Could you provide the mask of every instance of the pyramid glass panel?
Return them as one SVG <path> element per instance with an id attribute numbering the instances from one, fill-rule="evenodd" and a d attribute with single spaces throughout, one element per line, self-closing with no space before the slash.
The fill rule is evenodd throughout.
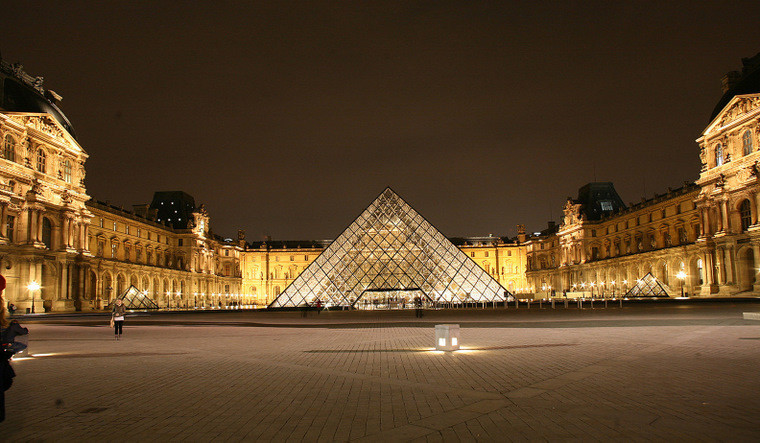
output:
<path id="1" fill-rule="evenodd" d="M 668 293 L 660 283 L 651 273 L 647 273 L 643 278 L 639 279 L 635 285 L 625 294 L 625 297 L 669 297 Z"/>
<path id="2" fill-rule="evenodd" d="M 121 299 L 126 308 L 132 310 L 155 309 L 159 309 L 158 305 L 149 298 L 146 294 L 139 290 L 131 284 L 127 291 L 109 303 L 108 308 L 111 309 L 117 299 Z"/>
<path id="3" fill-rule="evenodd" d="M 318 299 L 328 306 L 355 306 L 364 297 L 378 299 L 421 297 L 440 302 L 476 301 L 483 302 L 504 301 L 510 294 L 491 276 L 476 264 L 394 192 L 387 187 L 320 255 L 271 303 L 269 307 L 298 307 L 310 305 Z"/>

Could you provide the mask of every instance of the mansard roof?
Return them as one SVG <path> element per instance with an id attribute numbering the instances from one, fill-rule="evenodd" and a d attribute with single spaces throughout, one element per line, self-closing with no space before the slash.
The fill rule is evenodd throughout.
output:
<path id="1" fill-rule="evenodd" d="M 42 87 L 42 77 L 33 77 L 23 71 L 23 67 L 19 64 L 12 64 L 0 59 L 0 111 L 13 112 L 44 113 L 50 114 L 65 130 L 72 138 L 76 137 L 73 127 L 68 119 L 54 102 L 62 98 L 57 94 Z"/>
<path id="2" fill-rule="evenodd" d="M 723 95 L 716 105 L 710 117 L 710 121 L 714 120 L 735 96 L 749 94 L 760 93 L 760 52 L 752 58 L 742 58 L 743 67 L 741 73 L 736 72 L 735 75 L 740 75 Z"/>

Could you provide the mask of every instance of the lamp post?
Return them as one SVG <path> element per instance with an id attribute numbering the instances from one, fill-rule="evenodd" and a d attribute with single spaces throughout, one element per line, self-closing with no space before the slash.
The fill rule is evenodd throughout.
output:
<path id="1" fill-rule="evenodd" d="M 686 277 L 686 276 L 685 272 L 681 270 L 677 273 L 677 277 L 680 281 L 681 291 L 681 297 L 684 297 L 684 281 Z"/>
<path id="2" fill-rule="evenodd" d="M 35 312 L 35 292 L 40 289 L 41 286 L 35 281 L 31 281 L 27 286 L 27 288 L 30 292 L 32 300 L 31 305 L 31 313 L 34 314 Z"/>

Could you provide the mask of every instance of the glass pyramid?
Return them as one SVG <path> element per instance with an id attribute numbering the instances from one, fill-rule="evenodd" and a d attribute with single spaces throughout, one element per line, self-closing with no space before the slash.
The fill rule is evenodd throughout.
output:
<path id="1" fill-rule="evenodd" d="M 319 300 L 323 306 L 353 306 L 361 300 L 375 299 L 378 295 L 412 302 L 418 296 L 426 303 L 490 302 L 504 301 L 509 294 L 499 283 L 452 243 L 392 190 L 387 188 L 271 303 L 269 307 L 294 307 L 312 305 Z"/>
<path id="2" fill-rule="evenodd" d="M 639 279 L 635 285 L 625 294 L 625 297 L 670 297 L 664 288 L 650 272 L 646 274 L 643 278 Z"/>
<path id="3" fill-rule="evenodd" d="M 142 309 L 159 309 L 158 305 L 154 302 L 146 295 L 131 284 L 126 292 L 116 298 L 122 300 L 127 309 L 139 310 Z M 116 299 L 109 303 L 108 307 L 112 308 Z"/>

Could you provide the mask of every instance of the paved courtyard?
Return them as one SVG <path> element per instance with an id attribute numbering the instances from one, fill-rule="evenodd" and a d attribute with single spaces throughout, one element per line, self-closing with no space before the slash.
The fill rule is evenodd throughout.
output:
<path id="1" fill-rule="evenodd" d="M 601 310 L 521 310 L 430 312 L 420 321 L 410 312 L 326 312 L 303 319 L 296 313 L 241 312 L 237 313 L 167 314 L 128 318 L 123 341 L 115 342 L 104 318 L 92 317 L 47 319 L 39 323 L 29 322 L 32 353 L 39 356 L 14 362 L 17 378 L 6 396 L 7 420 L 2 426 L 4 437 L 16 441 L 36 440 L 49 441 L 286 440 L 325 441 L 372 440 L 397 441 L 625 439 L 758 441 L 760 430 L 760 323 L 741 319 L 741 311 L 760 311 L 758 304 L 660 308 L 639 307 Z M 463 351 L 451 353 L 431 352 L 434 323 L 461 323 Z"/>

